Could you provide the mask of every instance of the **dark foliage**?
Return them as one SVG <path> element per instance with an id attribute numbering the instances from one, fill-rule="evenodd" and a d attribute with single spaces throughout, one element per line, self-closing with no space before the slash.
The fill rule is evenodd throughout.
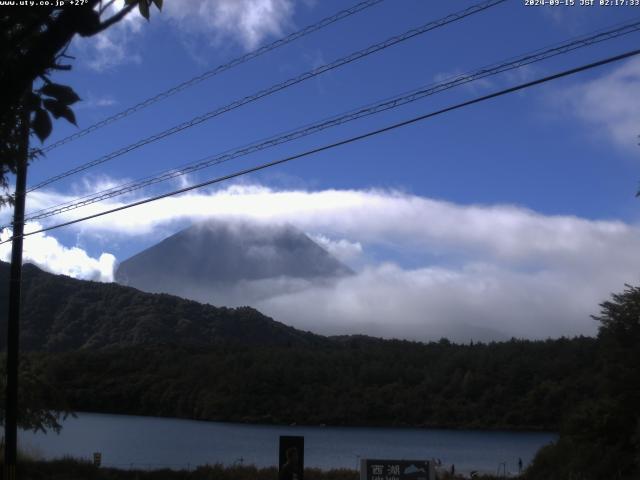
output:
<path id="1" fill-rule="evenodd" d="M 24 461 L 19 466 L 19 473 L 31 480 L 215 480 L 278 480 L 278 472 L 276 467 L 262 468 L 257 468 L 253 466 L 223 466 L 219 464 L 200 466 L 191 470 L 124 470 L 112 468 L 100 468 L 93 466 L 90 462 L 68 458 L 51 461 Z M 305 480 L 359 480 L 359 472 L 355 470 L 343 469 L 322 470 L 315 468 L 305 468 L 304 475 Z M 453 480 L 465 478 L 461 476 L 452 476 L 447 473 L 442 473 L 438 478 L 445 480 Z M 491 475 L 482 475 L 474 478 L 478 480 L 496 480 L 499 478 Z"/>
<path id="2" fill-rule="evenodd" d="M 494 344 L 454 345 L 445 342 L 424 344 L 401 341 L 384 341 L 356 339 L 323 345 L 257 346 L 232 345 L 211 347 L 149 346 L 53 353 L 31 353 L 29 358 L 41 377 L 46 378 L 64 392 L 73 410 L 189 418 L 208 420 L 289 424 L 375 425 L 483 428 L 556 429 L 565 414 L 590 393 L 595 340 L 587 338 L 541 342 L 515 341 Z"/>
<path id="3" fill-rule="evenodd" d="M 28 358 L 24 358 L 20 367 L 20 379 L 18 396 L 20 400 L 18 407 L 19 426 L 26 430 L 40 431 L 44 432 L 51 430 L 57 432 L 61 429 L 59 420 L 73 414 L 69 411 L 64 395 L 58 387 L 42 375 L 38 366 L 34 365 Z M 0 361 L 0 370 L 3 374 L 0 378 L 0 391 L 4 392 L 6 388 L 6 377 L 4 373 L 6 369 L 6 360 L 3 355 Z M 4 419 L 4 403 L 0 407 L 0 414 Z"/>
<path id="4" fill-rule="evenodd" d="M 96 349 L 119 346 L 176 344 L 205 346 L 222 345 L 285 345 L 289 344 L 308 345 L 329 341 L 323 337 L 299 331 L 271 319 L 250 308 L 229 309 L 204 305 L 167 295 L 154 295 L 118 285 L 84 281 L 48 274 L 31 265 L 25 265 L 23 273 L 23 292 L 21 328 L 21 350 L 57 351 L 81 349 Z M 70 409 L 58 379 L 49 377 L 25 355 L 21 360 L 19 422 L 21 427 L 34 430 L 59 428 L 58 418 Z M 9 265 L 0 261 L 0 344 L 3 350 L 6 342 Z M 4 391 L 3 383 L 5 376 L 1 374 L 0 389 Z M 4 403 L 0 403 L 0 415 L 3 419 Z M 138 356 L 140 364 L 146 361 Z M 0 367 L 4 372 L 4 360 Z"/>
<path id="5" fill-rule="evenodd" d="M 117 285 L 83 281 L 47 274 L 32 266 L 25 267 L 22 342 L 32 350 L 23 357 L 24 378 L 33 379 L 32 412 L 65 409 L 245 422 L 352 425 L 426 426 L 460 428 L 559 429 L 563 432 L 556 445 L 543 449 L 527 474 L 532 478 L 617 478 L 635 478 L 638 462 L 639 431 L 637 406 L 640 402 L 640 327 L 640 291 L 632 288 L 602 305 L 599 337 L 535 341 L 513 340 L 501 343 L 456 345 L 444 340 L 428 343 L 375 339 L 363 336 L 327 338 L 287 327 L 249 308 L 233 309 L 213 307 L 167 295 L 150 294 Z M 8 270 L 6 264 L 0 264 L 0 303 L 4 303 Z"/>
<path id="6" fill-rule="evenodd" d="M 593 394 L 576 405 L 573 412 L 562 425 L 561 436 L 557 443 L 542 450 L 538 455 L 528 473 L 528 478 L 549 480 L 570 478 L 592 480 L 609 478 L 632 479 L 640 478 L 640 369 L 640 288 L 629 287 L 621 294 L 612 295 L 612 299 L 601 304 L 601 314 L 593 318 L 600 322 L 598 340 L 597 359 L 593 386 Z"/>
<path id="7" fill-rule="evenodd" d="M 65 276 L 46 273 L 32 265 L 25 265 L 23 270 L 21 336 L 21 350 L 56 351 L 150 344 L 211 345 L 240 343 L 246 345 L 284 345 L 294 343 L 304 345 L 326 342 L 324 337 L 297 330 L 275 321 L 251 308 L 220 308 L 164 294 L 151 294 L 119 285 L 77 280 Z M 7 305 L 9 267 L 7 263 L 0 262 L 0 306 Z M 4 346 L 6 339 L 6 308 L 0 308 L 0 345 Z"/>
<path id="8" fill-rule="evenodd" d="M 73 410 L 150 415 L 247 422 L 352 425 L 390 425 L 483 428 L 557 429 L 562 419 L 578 402 L 593 395 L 596 342 L 593 338 L 561 339 L 535 342 L 516 340 L 503 343 L 456 345 L 446 340 L 425 344 L 415 342 L 372 339 L 364 336 L 327 338 L 285 326 L 249 308 L 231 309 L 204 305 L 167 295 L 145 293 L 120 285 L 83 281 L 52 275 L 27 264 L 24 271 L 22 347 L 33 351 L 23 360 L 34 378 L 41 378 L 64 394 L 64 402 L 38 406 L 56 408 L 63 404 Z M 6 303 L 7 264 L 0 264 L 0 305 Z"/>
<path id="9" fill-rule="evenodd" d="M 29 124 L 27 134 L 34 133 L 42 143 L 50 134 L 52 130 L 51 115 L 54 119 L 63 118 L 75 125 L 76 121 L 71 107 L 79 98 L 72 88 L 52 82 L 50 76 L 52 72 L 70 70 L 72 65 L 63 62 L 73 59 L 65 53 L 74 35 L 88 37 L 98 34 L 118 22 L 137 6 L 142 15 L 149 19 L 149 7 L 153 2 L 160 9 L 163 0 L 127 0 L 124 9 L 107 16 L 107 7 L 114 3 L 109 0 L 87 0 L 81 5 L 58 5 L 52 1 L 47 5 L 30 6 L 21 5 L 0 7 L 0 188 L 6 192 L 8 187 L 7 174 L 16 172 L 16 166 L 25 142 L 23 125 Z M 0 207 L 13 199 L 9 196 L 0 194 Z M 31 154 L 30 161 L 37 155 Z"/>
<path id="10" fill-rule="evenodd" d="M 239 466 L 225 467 L 220 464 L 201 466 L 189 471 L 183 470 L 122 470 L 111 468 L 97 468 L 89 462 L 70 459 L 62 459 L 48 462 L 32 461 L 23 462 L 19 465 L 23 478 L 34 480 L 159 480 L 277 480 L 278 474 L 276 467 L 266 468 L 258 468 L 251 466 Z M 340 469 L 325 471 L 307 467 L 304 474 L 306 480 L 357 480 L 359 476 L 358 472 L 352 470 Z"/>

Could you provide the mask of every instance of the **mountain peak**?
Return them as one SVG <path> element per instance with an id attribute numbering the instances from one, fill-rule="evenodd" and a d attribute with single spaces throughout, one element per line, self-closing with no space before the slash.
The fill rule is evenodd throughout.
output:
<path id="1" fill-rule="evenodd" d="M 353 272 L 297 228 L 289 224 L 274 225 L 247 221 L 224 221 L 212 220 L 191 226 L 167 238 L 121 263 L 116 270 L 116 281 L 148 292 L 173 294 L 194 300 L 228 304 L 248 304 L 256 298 L 244 288 L 245 298 L 237 287 L 260 283 L 263 297 L 265 289 L 269 290 L 269 285 L 288 279 L 295 282 L 320 280 L 343 277 Z"/>

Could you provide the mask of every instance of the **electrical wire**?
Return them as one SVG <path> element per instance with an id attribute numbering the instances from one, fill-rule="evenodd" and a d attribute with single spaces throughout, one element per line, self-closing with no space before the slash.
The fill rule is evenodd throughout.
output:
<path id="1" fill-rule="evenodd" d="M 334 61 L 272 86 L 187 121 L 122 148 L 43 181 L 28 189 L 28 193 L 50 184 L 111 160 L 136 149 L 202 123 L 223 114 L 317 76 L 393 46 L 427 32 L 483 11 L 502 3 L 508 0 L 488 0 L 442 18 L 425 24 L 379 43 L 375 44 Z"/>
<path id="2" fill-rule="evenodd" d="M 298 39 L 360 12 L 380 3 L 385 0 L 366 0 L 347 8 L 293 33 L 229 61 L 153 96 L 134 105 L 118 113 L 103 119 L 94 124 L 55 142 L 39 150 L 44 153 L 89 134 L 121 119 L 129 116 L 153 104 L 166 99 L 184 90 L 235 67 L 292 42 Z"/>
<path id="3" fill-rule="evenodd" d="M 341 146 L 353 143 L 400 128 L 449 112 L 491 99 L 505 95 L 564 77 L 622 60 L 640 54 L 640 48 L 631 51 L 544 77 L 482 96 L 441 109 L 355 136 L 284 158 L 265 163 L 212 179 L 200 183 L 104 211 L 23 234 L 21 238 L 71 225 L 149 203 L 242 176 L 278 165 L 309 156 Z M 14 237 L 1 241 L 0 245 L 12 241 Z"/>
<path id="4" fill-rule="evenodd" d="M 394 97 L 307 125 L 291 131 L 229 151 L 214 155 L 150 176 L 77 198 L 73 200 L 28 213 L 24 221 L 36 221 L 135 191 L 146 187 L 235 159 L 259 151 L 279 145 L 352 121 L 399 107 L 458 86 L 519 68 L 537 62 L 640 30 L 640 19 L 634 22 L 615 26 L 607 30 L 601 30 L 588 36 L 584 35 L 578 38 L 511 58 L 501 63 L 496 63 L 451 78 L 439 83 L 431 85 Z"/>

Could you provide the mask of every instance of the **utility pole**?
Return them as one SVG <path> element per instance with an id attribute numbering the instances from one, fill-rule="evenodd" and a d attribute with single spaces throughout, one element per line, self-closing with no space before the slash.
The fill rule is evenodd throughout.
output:
<path id="1" fill-rule="evenodd" d="M 5 419 L 5 480 L 16 480 L 17 446 L 18 383 L 20 307 L 21 291 L 23 240 L 26 191 L 26 180 L 29 151 L 29 136 L 30 122 L 27 102 L 23 100 L 19 117 L 20 125 L 20 146 L 16 163 L 16 185 L 14 211 L 9 293 L 7 345 L 7 357 Z"/>

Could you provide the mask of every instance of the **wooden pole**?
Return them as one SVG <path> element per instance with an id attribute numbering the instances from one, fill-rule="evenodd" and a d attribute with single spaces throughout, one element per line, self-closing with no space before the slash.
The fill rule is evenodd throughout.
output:
<path id="1" fill-rule="evenodd" d="M 29 114 L 27 104 L 22 102 L 20 118 L 21 143 L 16 166 L 16 182 L 10 276 L 9 290 L 7 349 L 7 356 L 5 420 L 5 480 L 16 480 L 17 448 L 18 387 L 19 342 L 20 307 L 21 293 L 22 263 L 24 222 L 26 191 L 26 181 L 29 147 Z"/>

